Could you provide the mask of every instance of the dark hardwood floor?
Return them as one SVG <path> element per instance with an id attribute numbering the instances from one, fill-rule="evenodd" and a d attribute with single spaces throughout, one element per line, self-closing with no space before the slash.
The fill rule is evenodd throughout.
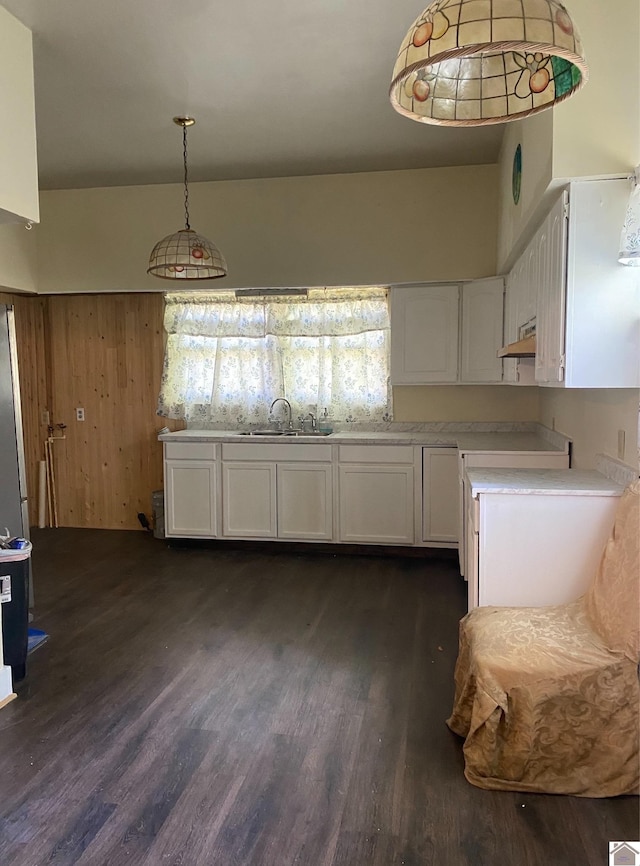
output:
<path id="1" fill-rule="evenodd" d="M 452 701 L 452 674 L 457 648 L 457 621 L 465 609 L 464 587 L 452 560 L 333 555 L 263 550 L 170 548 L 146 533 L 58 529 L 33 532 L 37 626 L 49 632 L 50 640 L 29 657 L 28 672 L 17 699 L 0 711 L 0 866 L 138 866 L 456 866 L 506 863 L 517 866 L 604 866 L 608 840 L 638 839 L 638 800 L 633 797 L 603 800 L 481 791 L 464 780 L 461 741 L 444 726 Z"/>

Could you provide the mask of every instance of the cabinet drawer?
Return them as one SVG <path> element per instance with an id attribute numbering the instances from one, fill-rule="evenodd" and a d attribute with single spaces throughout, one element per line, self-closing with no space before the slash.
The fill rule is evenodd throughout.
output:
<path id="1" fill-rule="evenodd" d="M 391 464 L 398 463 L 406 464 L 414 462 L 414 446 L 386 445 L 340 445 L 339 450 L 339 462 Z"/>
<path id="2" fill-rule="evenodd" d="M 209 442 L 164 442 L 164 453 L 165 459 L 182 459 L 205 460 L 209 459 L 214 460 L 216 456 L 216 447 L 215 443 Z"/>
<path id="3" fill-rule="evenodd" d="M 222 458 L 226 461 L 232 460 L 253 461 L 280 461 L 293 462 L 302 461 L 325 462 L 331 461 L 331 445 L 325 444 L 297 444 L 293 443 L 281 444 L 269 444 L 258 442 L 254 443 L 223 443 L 222 448 Z"/>

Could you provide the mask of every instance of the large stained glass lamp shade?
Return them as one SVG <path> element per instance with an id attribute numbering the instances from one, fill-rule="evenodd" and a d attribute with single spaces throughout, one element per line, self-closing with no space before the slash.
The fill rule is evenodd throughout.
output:
<path id="1" fill-rule="evenodd" d="M 394 109 L 415 121 L 446 126 L 474 126 L 499 123 L 519 119 L 552 107 L 576 92 L 588 79 L 588 69 L 575 23 L 566 8 L 555 0 L 435 0 L 415 21 L 402 42 L 393 73 L 390 96 Z"/>

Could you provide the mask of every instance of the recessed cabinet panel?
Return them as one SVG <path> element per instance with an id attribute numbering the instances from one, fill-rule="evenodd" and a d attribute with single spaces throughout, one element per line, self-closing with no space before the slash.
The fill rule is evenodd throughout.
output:
<path id="1" fill-rule="evenodd" d="M 216 493 L 215 462 L 209 461 L 181 460 L 165 460 L 166 535 L 170 537 L 215 537 L 217 533 L 216 526 Z"/>
<path id="2" fill-rule="evenodd" d="M 503 317 L 504 285 L 501 279 L 478 281 L 463 284 L 462 295 L 462 335 L 460 380 L 467 383 L 494 383 L 502 381 L 502 361 L 497 354 L 502 345 L 503 337 Z"/>
<path id="3" fill-rule="evenodd" d="M 423 541 L 449 542 L 453 547 L 457 546 L 459 526 L 458 454 L 457 448 L 423 448 Z"/>
<path id="4" fill-rule="evenodd" d="M 340 541 L 345 542 L 362 542 L 372 544 L 414 544 L 414 466 L 386 466 L 340 465 Z"/>
<path id="5" fill-rule="evenodd" d="M 276 467 L 274 463 L 223 463 L 223 488 L 222 492 L 223 534 L 228 537 L 257 537 L 272 538 L 276 536 Z"/>
<path id="6" fill-rule="evenodd" d="M 457 285 L 395 287 L 391 293 L 391 380 L 393 384 L 411 384 L 456 382 L 458 377 L 458 320 L 459 290 Z"/>
<path id="7" fill-rule="evenodd" d="M 288 539 L 315 540 L 329 540 L 333 539 L 332 516 L 332 468 L 330 464 L 298 464 L 277 464 L 277 491 L 278 537 Z"/>

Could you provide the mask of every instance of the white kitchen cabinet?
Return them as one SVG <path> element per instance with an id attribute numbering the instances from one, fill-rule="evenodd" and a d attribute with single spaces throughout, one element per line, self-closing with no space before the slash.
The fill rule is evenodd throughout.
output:
<path id="1" fill-rule="evenodd" d="M 502 381 L 502 361 L 496 355 L 503 342 L 503 301 L 504 287 L 502 277 L 455 284 L 393 287 L 391 293 L 391 347 L 390 378 L 393 385 L 412 384 L 494 383 Z"/>
<path id="2" fill-rule="evenodd" d="M 5 131 L 0 140 L 0 222 L 39 221 L 39 206 L 36 137 L 32 35 L 30 30 L 0 6 L 0 106 L 0 113 L 6 121 Z"/>
<path id="3" fill-rule="evenodd" d="M 497 354 L 503 343 L 503 325 L 504 283 L 502 277 L 488 280 L 479 280 L 463 284 L 462 291 L 461 347 L 460 382 L 465 383 L 494 383 L 502 381 L 502 360 Z"/>
<path id="4" fill-rule="evenodd" d="M 279 538 L 288 539 L 328 541 L 333 538 L 332 477 L 332 465 L 327 463 L 279 463 L 277 467 L 277 534 Z"/>
<path id="5" fill-rule="evenodd" d="M 563 494 L 532 490 L 525 492 L 475 492 L 472 480 L 467 522 L 468 540 L 468 590 L 469 608 L 481 605 L 516 606 L 537 606 L 567 603 L 574 600 L 587 590 L 596 571 L 604 546 L 612 528 L 620 490 L 598 494 L 591 492 Z M 524 488 L 532 487 L 532 482 L 523 481 Z"/>
<path id="6" fill-rule="evenodd" d="M 468 530 L 467 521 L 469 506 L 469 493 L 466 477 L 467 470 L 471 468 L 507 468 L 530 469 L 564 469 L 569 468 L 570 455 L 566 452 L 556 451 L 526 452 L 512 451 L 496 452 L 492 453 L 460 450 L 458 456 L 459 525 L 458 530 L 459 547 L 458 545 L 460 573 L 466 578 L 468 574 L 467 552 Z"/>
<path id="7" fill-rule="evenodd" d="M 640 383 L 640 316 L 640 283 L 636 269 L 623 267 L 617 261 L 618 245 L 631 185 L 626 177 L 576 180 L 568 184 L 510 273 L 507 283 L 507 323 L 506 344 L 519 339 L 518 329 L 536 316 L 535 383 L 549 387 L 592 388 L 638 387 Z M 515 381 L 515 369 L 522 367 L 510 360 L 505 368 L 507 381 Z"/>
<path id="8" fill-rule="evenodd" d="M 312 445 L 304 444 L 225 443 L 222 448 L 222 524 L 224 537 L 331 541 L 333 537 L 333 515 L 331 446 L 323 444 Z"/>
<path id="9" fill-rule="evenodd" d="M 217 536 L 217 484 L 216 445 L 209 443 L 199 443 L 187 444 L 169 442 L 164 445 L 165 457 L 165 532 L 168 537 L 201 537 L 212 538 Z"/>
<path id="10" fill-rule="evenodd" d="M 391 445 L 372 445 L 356 446 L 340 445 L 339 450 L 339 541 L 349 543 L 413 545 L 415 538 L 415 467 L 413 446 Z"/>
<path id="11" fill-rule="evenodd" d="M 398 384 L 455 383 L 458 378 L 459 285 L 455 284 L 438 285 L 402 286 L 392 288 L 390 295 L 391 333 L 391 383 Z"/>
<path id="12" fill-rule="evenodd" d="M 277 525 L 276 498 L 276 464 L 269 462 L 253 461 L 249 462 L 222 462 L 222 529 L 224 537 L 259 538 L 275 538 Z"/>
<path id="13" fill-rule="evenodd" d="M 431 447 L 422 449 L 423 461 L 423 541 L 432 542 L 438 546 L 456 548 L 458 544 L 459 518 L 458 461 L 458 448 Z"/>
<path id="14" fill-rule="evenodd" d="M 568 213 L 568 194 L 566 190 L 555 204 L 534 238 L 530 255 L 535 261 L 535 267 L 529 276 L 529 285 L 537 288 L 537 320 L 535 376 L 537 382 L 543 384 L 558 384 L 563 382 L 565 371 L 566 271 Z"/>
<path id="15" fill-rule="evenodd" d="M 527 256 L 521 256 L 511 270 L 506 280 L 504 324 L 504 345 L 514 343 L 521 339 L 521 328 L 531 322 L 536 314 L 535 293 L 528 290 L 529 261 Z M 521 385 L 535 385 L 535 358 L 510 358 L 503 358 L 503 381 L 510 384 Z"/>

